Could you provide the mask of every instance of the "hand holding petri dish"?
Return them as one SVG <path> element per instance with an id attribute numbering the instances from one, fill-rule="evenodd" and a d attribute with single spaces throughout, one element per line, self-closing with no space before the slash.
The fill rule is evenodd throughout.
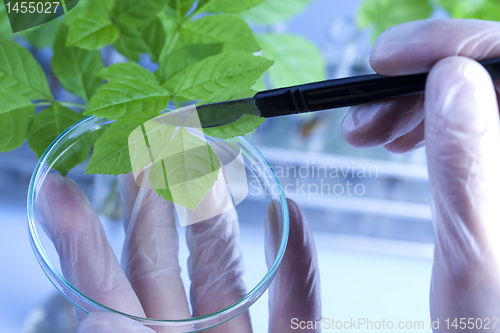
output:
<path id="1" fill-rule="evenodd" d="M 46 274 L 59 291 L 80 310 L 80 319 L 86 317 L 85 313 L 108 312 L 124 315 L 159 332 L 193 332 L 216 326 L 232 319 L 227 325 L 232 332 L 244 327 L 251 329 L 249 312 L 245 312 L 266 291 L 273 279 L 284 254 L 288 236 L 289 220 L 287 203 L 272 169 L 256 149 L 242 138 L 224 140 L 206 137 L 208 144 L 215 147 L 225 141 L 239 147 L 244 164 L 248 195 L 236 205 L 223 171 L 200 203 L 206 210 L 183 208 L 159 196 L 155 190 L 138 186 L 136 178 L 131 173 L 118 176 L 108 175 L 120 188 L 109 195 L 121 203 L 122 219 L 114 218 L 100 212 L 92 198 L 90 187 L 95 176 L 83 174 L 83 168 L 75 168 L 66 178 L 54 172 L 52 166 L 72 149 L 109 122 L 92 116 L 82 121 L 61 135 L 49 148 L 41 159 L 32 178 L 28 201 L 28 218 L 31 240 L 37 258 Z M 202 211 L 208 211 L 206 218 L 200 215 Z"/>

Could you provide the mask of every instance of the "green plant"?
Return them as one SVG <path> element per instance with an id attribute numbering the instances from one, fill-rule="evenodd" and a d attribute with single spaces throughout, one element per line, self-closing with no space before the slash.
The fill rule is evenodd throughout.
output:
<path id="1" fill-rule="evenodd" d="M 375 40 L 378 35 L 388 28 L 405 22 L 429 18 L 435 9 L 440 7 L 447 11 L 451 17 L 458 18 L 471 18 L 487 20 L 500 20 L 500 2 L 497 0 L 396 0 L 364 0 L 360 7 L 357 16 L 357 25 L 361 28 L 371 27 L 373 29 L 372 40 Z"/>
<path id="2" fill-rule="evenodd" d="M 133 170 L 129 155 L 130 135 L 135 129 L 142 129 L 141 134 L 151 152 L 154 145 L 144 134 L 147 122 L 161 114 L 169 102 L 178 103 L 192 101 L 205 103 L 252 96 L 256 92 L 250 88 L 263 89 L 267 84 L 259 77 L 271 67 L 273 61 L 254 54 L 263 48 L 263 53 L 276 61 L 278 67 L 270 72 L 267 87 L 301 83 L 323 79 L 324 67 L 318 51 L 314 46 L 297 36 L 265 34 L 257 37 L 242 17 L 255 21 L 263 19 L 265 23 L 287 19 L 303 7 L 309 0 L 81 0 L 78 5 L 59 19 L 17 34 L 11 33 L 5 8 L 0 5 L 0 84 L 3 88 L 0 92 L 0 151 L 6 152 L 19 146 L 27 139 L 29 145 L 39 158 L 54 139 L 68 127 L 86 116 L 92 115 L 116 121 L 53 166 L 64 175 L 72 168 L 88 158 L 89 152 L 93 151 L 85 173 L 122 175 Z M 52 47 L 51 69 L 64 89 L 81 99 L 81 104 L 55 100 L 40 66 L 27 49 L 17 43 L 18 39 L 24 39 L 36 47 Z M 195 180 L 183 179 L 193 186 L 185 190 L 190 192 L 191 199 L 180 203 L 193 209 L 217 180 L 211 172 L 217 169 L 219 161 L 208 145 L 208 155 L 196 156 L 207 162 L 207 172 Z M 252 131 L 263 122 L 262 118 L 246 115 L 234 123 L 205 130 L 205 134 L 222 138 L 239 136 Z M 167 178 L 176 165 L 166 166 L 161 156 L 153 161 L 150 177 L 163 177 L 164 188 L 156 190 L 166 199 L 173 201 Z M 158 130 L 167 143 L 164 151 L 182 145 L 187 151 L 189 147 L 203 144 L 188 132 L 164 133 Z M 104 67 L 100 49 L 113 47 L 129 61 Z M 289 67 L 308 62 L 306 51 L 315 59 L 316 64 L 308 67 L 304 76 L 295 67 L 292 72 L 299 74 L 285 76 Z M 137 64 L 144 53 L 160 66 L 154 73 Z M 186 175 L 190 156 L 183 156 L 181 163 Z M 298 42 L 303 52 L 285 53 Z M 287 8 L 283 13 L 270 13 L 272 9 Z M 285 50 L 280 51 L 273 42 L 274 37 Z M 182 175 L 172 175 L 177 183 L 182 181 Z"/>

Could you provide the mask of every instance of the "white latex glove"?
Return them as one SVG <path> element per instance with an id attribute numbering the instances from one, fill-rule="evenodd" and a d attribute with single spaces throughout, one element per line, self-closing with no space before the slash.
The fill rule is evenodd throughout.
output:
<path id="1" fill-rule="evenodd" d="M 451 323 L 456 318 L 474 318 L 492 318 L 498 318 L 500 311 L 500 189 L 500 141 L 498 97 L 500 85 L 492 81 L 488 73 L 476 61 L 500 57 L 500 22 L 448 19 L 444 20 L 426 20 L 407 23 L 389 29 L 380 36 L 373 47 L 370 62 L 374 70 L 380 74 L 390 76 L 416 73 L 430 70 L 425 95 L 405 97 L 385 102 L 351 108 L 343 122 L 343 134 L 347 141 L 358 147 L 384 146 L 387 150 L 398 153 L 410 151 L 426 144 L 430 185 L 433 201 L 433 219 L 436 238 L 430 297 L 431 320 L 440 319 L 440 332 L 447 331 L 445 321 L 448 317 Z M 490 331 L 500 331 L 500 322 L 494 329 L 491 321 Z M 482 331 L 468 325 L 469 331 Z"/>
<path id="2" fill-rule="evenodd" d="M 37 198 L 40 220 L 59 253 L 62 271 L 67 280 L 81 292 L 98 302 L 113 309 L 140 317 L 168 319 L 185 319 L 191 316 L 181 279 L 178 258 L 178 241 L 172 204 L 157 196 L 155 192 L 147 190 L 141 194 L 131 175 L 121 176 L 120 187 L 124 209 L 126 237 L 122 260 L 122 269 L 107 240 L 98 217 L 90 203 L 76 183 L 66 177 L 51 173 L 46 179 Z M 237 242 L 239 230 L 237 217 L 233 209 L 206 222 L 187 226 L 187 241 L 190 249 L 189 270 L 192 285 L 190 293 L 194 316 L 207 314 L 233 303 L 246 294 L 246 289 L 240 277 L 243 271 L 243 262 Z M 294 202 L 289 201 L 290 221 L 289 246 L 286 251 L 281 267 L 271 288 L 270 307 L 270 332 L 278 333 L 295 332 L 291 328 L 291 319 L 312 320 L 321 319 L 319 280 L 316 255 L 311 232 L 303 214 Z M 77 333 L 132 332 L 154 332 L 153 330 L 123 316 L 109 313 L 93 313 L 82 317 Z M 276 214 L 271 205 L 267 212 L 266 233 L 266 252 L 271 258 L 278 247 Z M 204 332 L 252 332 L 248 311 L 228 322 Z M 134 208 L 137 196 L 142 196 L 141 203 Z"/>

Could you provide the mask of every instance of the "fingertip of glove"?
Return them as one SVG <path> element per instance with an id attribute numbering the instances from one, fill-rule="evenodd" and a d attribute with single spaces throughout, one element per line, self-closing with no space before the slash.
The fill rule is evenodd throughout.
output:
<path id="1" fill-rule="evenodd" d="M 81 191 L 79 187 L 71 178 L 63 176 L 59 174 L 48 174 L 45 178 L 38 194 L 37 201 L 41 204 L 36 207 L 41 208 L 42 212 L 49 207 L 55 204 L 62 206 L 66 202 L 70 201 L 77 197 L 81 196 Z"/>
<path id="2" fill-rule="evenodd" d="M 79 233 L 88 231 L 87 227 L 93 226 L 92 220 L 98 221 L 98 218 L 91 204 L 81 189 L 71 178 L 62 176 L 57 174 L 49 174 L 45 179 L 36 200 L 35 208 L 37 219 L 52 239 L 67 232 L 74 235 Z"/>
<path id="3" fill-rule="evenodd" d="M 65 188 L 71 188 L 73 184 L 76 184 L 71 178 L 60 175 L 61 174 L 51 173 L 53 174 L 48 174 L 44 180 L 44 183 L 42 189 L 45 189 L 46 191 L 55 190 L 59 190 L 64 187 Z"/>
<path id="4" fill-rule="evenodd" d="M 341 125 L 342 136 L 346 142 L 356 147 L 358 142 L 357 137 L 358 137 L 359 119 L 357 116 L 359 106 L 355 106 L 357 107 L 352 107 L 342 120 Z"/>
<path id="5" fill-rule="evenodd" d="M 287 198 L 287 203 L 289 212 L 290 220 L 291 222 L 293 219 L 294 223 L 301 222 L 299 221 L 303 219 L 303 213 L 301 209 L 297 203 L 291 199 Z"/>
<path id="6" fill-rule="evenodd" d="M 372 103 L 374 104 L 369 104 L 353 106 L 345 116 L 341 125 L 342 136 L 347 143 L 356 148 L 370 148 L 379 146 L 381 144 L 386 143 L 387 138 L 391 133 L 381 133 L 377 127 L 380 116 L 384 117 L 384 107 L 381 107 L 382 104 Z"/>
<path id="7" fill-rule="evenodd" d="M 301 208 L 292 199 L 286 198 L 287 206 L 288 206 L 289 216 L 290 220 L 295 220 L 300 219 L 304 216 L 303 215 Z M 275 220 L 278 216 L 278 208 L 280 204 L 278 200 L 273 200 L 268 206 L 266 212 L 267 218 L 271 220 Z"/>
<path id="8" fill-rule="evenodd" d="M 391 27 L 380 34 L 376 39 L 370 51 L 369 63 L 372 69 L 378 72 L 378 68 L 382 65 L 387 57 L 387 54 L 383 52 L 383 48 L 385 41 L 390 33 Z"/>
<path id="9" fill-rule="evenodd" d="M 451 126 L 462 129 L 466 128 L 471 129 L 471 124 L 478 125 L 477 130 L 482 131 L 487 124 L 477 123 L 477 120 L 483 118 L 486 110 L 497 108 L 496 95 L 491 78 L 483 66 L 471 59 L 459 56 L 453 56 L 440 60 L 432 69 L 427 80 L 426 93 L 426 116 L 429 120 L 428 124 L 440 126 Z M 478 110 L 485 110 L 479 113 Z"/>
<path id="10" fill-rule="evenodd" d="M 400 75 L 408 70 L 412 71 L 411 68 L 406 68 L 402 51 L 407 48 L 408 38 L 424 24 L 424 21 L 411 21 L 395 26 L 389 28 L 380 34 L 374 43 L 371 49 L 369 61 L 370 65 L 375 72 L 384 75 Z"/>
<path id="11" fill-rule="evenodd" d="M 297 203 L 290 199 L 287 199 L 288 206 L 290 219 L 290 226 L 289 243 L 294 244 L 294 246 L 298 246 L 301 244 L 305 244 L 307 247 L 312 240 L 311 231 L 306 217 L 304 213 Z"/>
<path id="12" fill-rule="evenodd" d="M 382 75 L 392 76 L 418 73 L 428 70 L 435 62 L 446 54 L 451 54 L 455 48 L 453 43 L 444 42 L 453 39 L 449 37 L 444 37 L 442 30 L 457 23 L 450 19 L 425 19 L 407 22 L 392 27 L 384 31 L 375 42 L 371 50 L 369 62 L 374 71 Z M 428 37 L 435 36 L 434 39 Z"/>

